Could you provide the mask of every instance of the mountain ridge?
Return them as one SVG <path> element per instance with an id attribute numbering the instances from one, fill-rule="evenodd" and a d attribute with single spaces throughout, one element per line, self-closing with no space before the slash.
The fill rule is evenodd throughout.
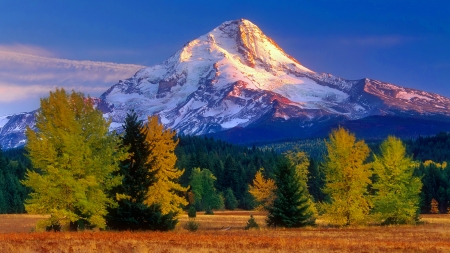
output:
<path id="1" fill-rule="evenodd" d="M 111 130 L 120 130 L 127 112 L 133 108 L 144 121 L 147 115 L 157 114 L 164 125 L 184 135 L 201 135 L 220 136 L 225 131 L 232 133 L 248 128 L 260 132 L 257 136 L 264 136 L 264 125 L 275 127 L 269 131 L 294 131 L 298 130 L 323 132 L 329 130 L 329 126 L 349 121 L 357 121 L 371 116 L 432 117 L 436 115 L 445 118 L 449 117 L 450 99 L 437 94 L 398 86 L 372 79 L 349 80 L 324 73 L 317 73 L 307 68 L 280 48 L 274 41 L 248 20 L 242 19 L 225 22 L 211 31 L 189 42 L 172 56 L 161 64 L 141 69 L 135 75 L 112 86 L 100 96 L 96 104 L 104 113 L 105 118 L 112 118 Z M 0 124 L 0 139 L 4 130 Z"/>

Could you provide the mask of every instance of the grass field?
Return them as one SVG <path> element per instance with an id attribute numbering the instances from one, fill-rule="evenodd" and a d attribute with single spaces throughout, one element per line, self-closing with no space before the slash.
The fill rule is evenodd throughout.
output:
<path id="1" fill-rule="evenodd" d="M 263 226 L 261 230 L 243 230 L 251 212 L 260 225 L 264 225 L 265 213 L 238 211 L 240 212 L 216 212 L 213 216 L 198 214 L 196 220 L 200 225 L 198 232 L 189 232 L 182 227 L 188 220 L 187 216 L 181 216 L 179 226 L 172 232 L 66 232 L 58 233 L 48 232 L 30 233 L 35 222 L 42 217 L 25 215 L 0 215 L 0 241 L 0 252 L 200 252 L 325 252 L 450 252 L 450 215 L 422 215 L 423 225 L 411 226 L 384 226 L 333 228 L 324 225 L 298 229 L 268 229 Z"/>

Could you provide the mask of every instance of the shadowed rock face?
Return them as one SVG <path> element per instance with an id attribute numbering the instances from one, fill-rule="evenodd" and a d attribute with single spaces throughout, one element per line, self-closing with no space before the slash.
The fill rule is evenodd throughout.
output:
<path id="1" fill-rule="evenodd" d="M 360 132 L 369 131 L 373 134 L 385 135 L 386 132 L 402 129 L 411 135 L 431 132 L 424 127 L 428 122 L 435 127 L 430 129 L 450 131 L 447 127 L 449 117 L 450 99 L 436 94 L 405 88 L 371 79 L 348 80 L 325 73 L 317 73 L 305 67 L 285 52 L 256 26 L 248 20 L 241 19 L 225 22 L 205 35 L 191 41 L 162 64 L 141 69 L 133 76 L 114 85 L 94 101 L 98 109 L 104 111 L 104 117 L 112 120 L 111 130 L 121 131 L 121 126 L 129 110 L 134 109 L 142 120 L 146 120 L 148 115 L 157 114 L 165 126 L 185 135 L 211 135 L 234 142 L 249 141 L 262 139 L 266 141 L 290 138 L 306 138 L 325 135 L 332 127 L 346 124 Z M 0 143 L 7 148 L 23 145 L 25 125 L 34 123 L 32 113 L 24 115 L 16 115 L 9 118 L 0 118 Z M 411 117 L 421 121 L 421 128 L 416 124 L 405 124 Z M 366 129 L 368 125 L 380 128 L 375 131 Z M 380 131 L 381 127 L 390 131 Z M 385 122 L 377 125 L 376 121 Z"/>

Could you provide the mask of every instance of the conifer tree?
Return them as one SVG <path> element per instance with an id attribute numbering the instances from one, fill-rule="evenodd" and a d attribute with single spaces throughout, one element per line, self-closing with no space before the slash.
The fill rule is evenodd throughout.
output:
<path id="1" fill-rule="evenodd" d="M 370 208 L 370 202 L 367 193 L 367 187 L 371 182 L 370 178 L 372 174 L 370 169 L 371 165 L 365 162 L 369 155 L 370 151 L 364 141 L 357 141 L 354 135 L 342 128 L 340 128 L 330 133 L 330 140 L 326 142 L 328 154 L 323 164 L 326 175 L 326 182 L 324 192 L 329 196 L 331 203 L 324 204 L 325 216 L 331 224 L 342 225 L 349 225 L 361 223 L 365 220 Z"/>
<path id="2" fill-rule="evenodd" d="M 275 198 L 275 192 L 276 186 L 274 180 L 269 178 L 265 179 L 263 175 L 264 168 L 260 168 L 260 170 L 256 173 L 253 181 L 253 185 L 249 185 L 249 190 L 250 194 L 254 197 L 258 205 L 255 209 L 258 210 L 267 210 L 268 207 L 272 205 Z"/>
<path id="3" fill-rule="evenodd" d="M 28 170 L 23 184 L 31 188 L 32 192 L 30 193 L 25 205 L 27 212 L 35 214 L 51 214 L 50 218 L 39 223 L 41 227 L 55 227 L 75 225 L 79 222 L 85 222 L 92 226 L 104 228 L 107 211 L 107 207 L 116 205 L 116 201 L 107 194 L 111 189 L 121 183 L 121 177 L 112 175 L 118 168 L 119 161 L 124 158 L 125 152 L 118 147 L 120 142 L 119 138 L 113 133 L 109 133 L 109 123 L 103 117 L 101 112 L 94 108 L 92 99 L 83 97 L 83 94 L 74 92 L 68 95 L 64 89 L 57 89 L 47 98 L 41 99 L 41 108 L 36 117 L 36 124 L 37 132 L 28 127 L 26 132 L 28 140 L 26 148 L 28 152 L 33 168 Z"/>
<path id="4" fill-rule="evenodd" d="M 430 213 L 434 214 L 438 214 L 439 212 L 439 205 L 438 201 L 437 201 L 433 198 L 431 201 L 430 207 L 431 205 L 430 212 Z"/>
<path id="5" fill-rule="evenodd" d="M 420 195 L 422 184 L 421 179 L 413 175 L 416 166 L 411 157 L 406 156 L 406 149 L 401 140 L 390 135 L 380 146 L 381 153 L 379 156 L 375 155 L 375 159 L 373 164 L 374 172 L 376 175 L 376 180 L 372 186 L 376 193 L 374 200 L 374 213 L 378 215 L 383 222 L 389 224 L 402 224 L 407 223 L 414 224 L 418 220 Z"/>
<path id="6" fill-rule="evenodd" d="M 302 188 L 306 189 L 306 193 L 308 200 L 309 207 L 309 211 L 313 213 L 315 216 L 318 214 L 313 198 L 309 192 L 308 183 L 310 161 L 309 160 L 306 153 L 301 151 L 288 151 L 285 155 L 292 164 L 294 167 L 298 176 Z"/>
<path id="7" fill-rule="evenodd" d="M 6 191 L 7 193 L 6 186 L 6 180 L 5 176 L 7 168 L 7 164 L 5 158 L 4 158 L 2 150 L 0 146 L 0 214 L 7 213 L 9 205 L 7 200 Z"/>
<path id="8" fill-rule="evenodd" d="M 189 189 L 181 186 L 178 181 L 184 172 L 184 170 L 180 170 L 175 167 L 177 157 L 174 153 L 175 148 L 178 144 L 178 140 L 174 141 L 175 132 L 168 129 L 164 129 L 163 125 L 159 123 L 157 116 L 148 117 L 148 122 L 142 129 L 142 134 L 145 134 L 146 145 L 148 145 L 149 153 L 146 163 L 152 176 L 153 181 L 148 189 L 148 190 L 144 204 L 151 206 L 155 204 L 160 205 L 162 216 L 171 213 L 177 215 L 182 212 L 182 206 L 186 206 L 188 203 L 186 199 L 180 193 L 185 192 Z"/>
<path id="9" fill-rule="evenodd" d="M 129 155 L 125 160 L 121 161 L 119 174 L 123 176 L 122 184 L 113 189 L 112 193 L 119 197 L 118 203 L 118 207 L 110 209 L 108 216 L 108 226 L 113 229 L 126 230 L 148 229 L 163 230 L 170 230 L 174 228 L 177 222 L 176 216 L 172 213 L 162 215 L 159 204 L 153 204 L 153 206 L 148 206 L 143 203 L 148 193 L 148 189 L 155 180 L 147 164 L 147 160 L 150 154 L 150 150 L 146 141 L 146 132 L 143 126 L 143 121 L 138 119 L 137 113 L 133 110 L 128 113 L 123 126 L 124 132 L 122 139 L 122 146 L 128 150 Z"/>
<path id="10" fill-rule="evenodd" d="M 227 209 L 232 210 L 236 209 L 238 205 L 238 201 L 235 196 L 232 189 L 231 188 L 227 188 L 225 191 L 224 195 L 225 207 Z"/>
<path id="11" fill-rule="evenodd" d="M 315 222 L 313 214 L 310 210 L 309 201 L 306 188 L 304 188 L 301 184 L 299 176 L 294 167 L 289 161 L 285 160 L 279 162 L 275 176 L 275 182 L 276 186 L 275 195 L 275 199 L 272 205 L 268 207 L 269 214 L 266 221 L 268 226 L 277 227 L 277 226 L 288 227 L 299 227 L 312 224 Z"/>

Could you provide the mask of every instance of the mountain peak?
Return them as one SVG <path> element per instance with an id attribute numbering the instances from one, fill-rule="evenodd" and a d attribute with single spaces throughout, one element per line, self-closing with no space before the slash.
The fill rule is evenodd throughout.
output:
<path id="1" fill-rule="evenodd" d="M 299 66 L 305 71 L 312 72 L 308 69 L 303 67 L 297 60 L 289 55 L 269 37 L 264 34 L 261 29 L 250 21 L 245 19 L 239 19 L 225 22 L 209 33 L 209 34 L 213 34 L 218 31 L 220 31 L 228 37 L 234 39 L 236 44 L 238 53 L 243 56 L 244 60 L 243 63 L 248 66 L 254 68 L 259 62 L 263 65 L 274 65 L 269 62 L 276 61 L 286 63 L 292 63 Z"/>

